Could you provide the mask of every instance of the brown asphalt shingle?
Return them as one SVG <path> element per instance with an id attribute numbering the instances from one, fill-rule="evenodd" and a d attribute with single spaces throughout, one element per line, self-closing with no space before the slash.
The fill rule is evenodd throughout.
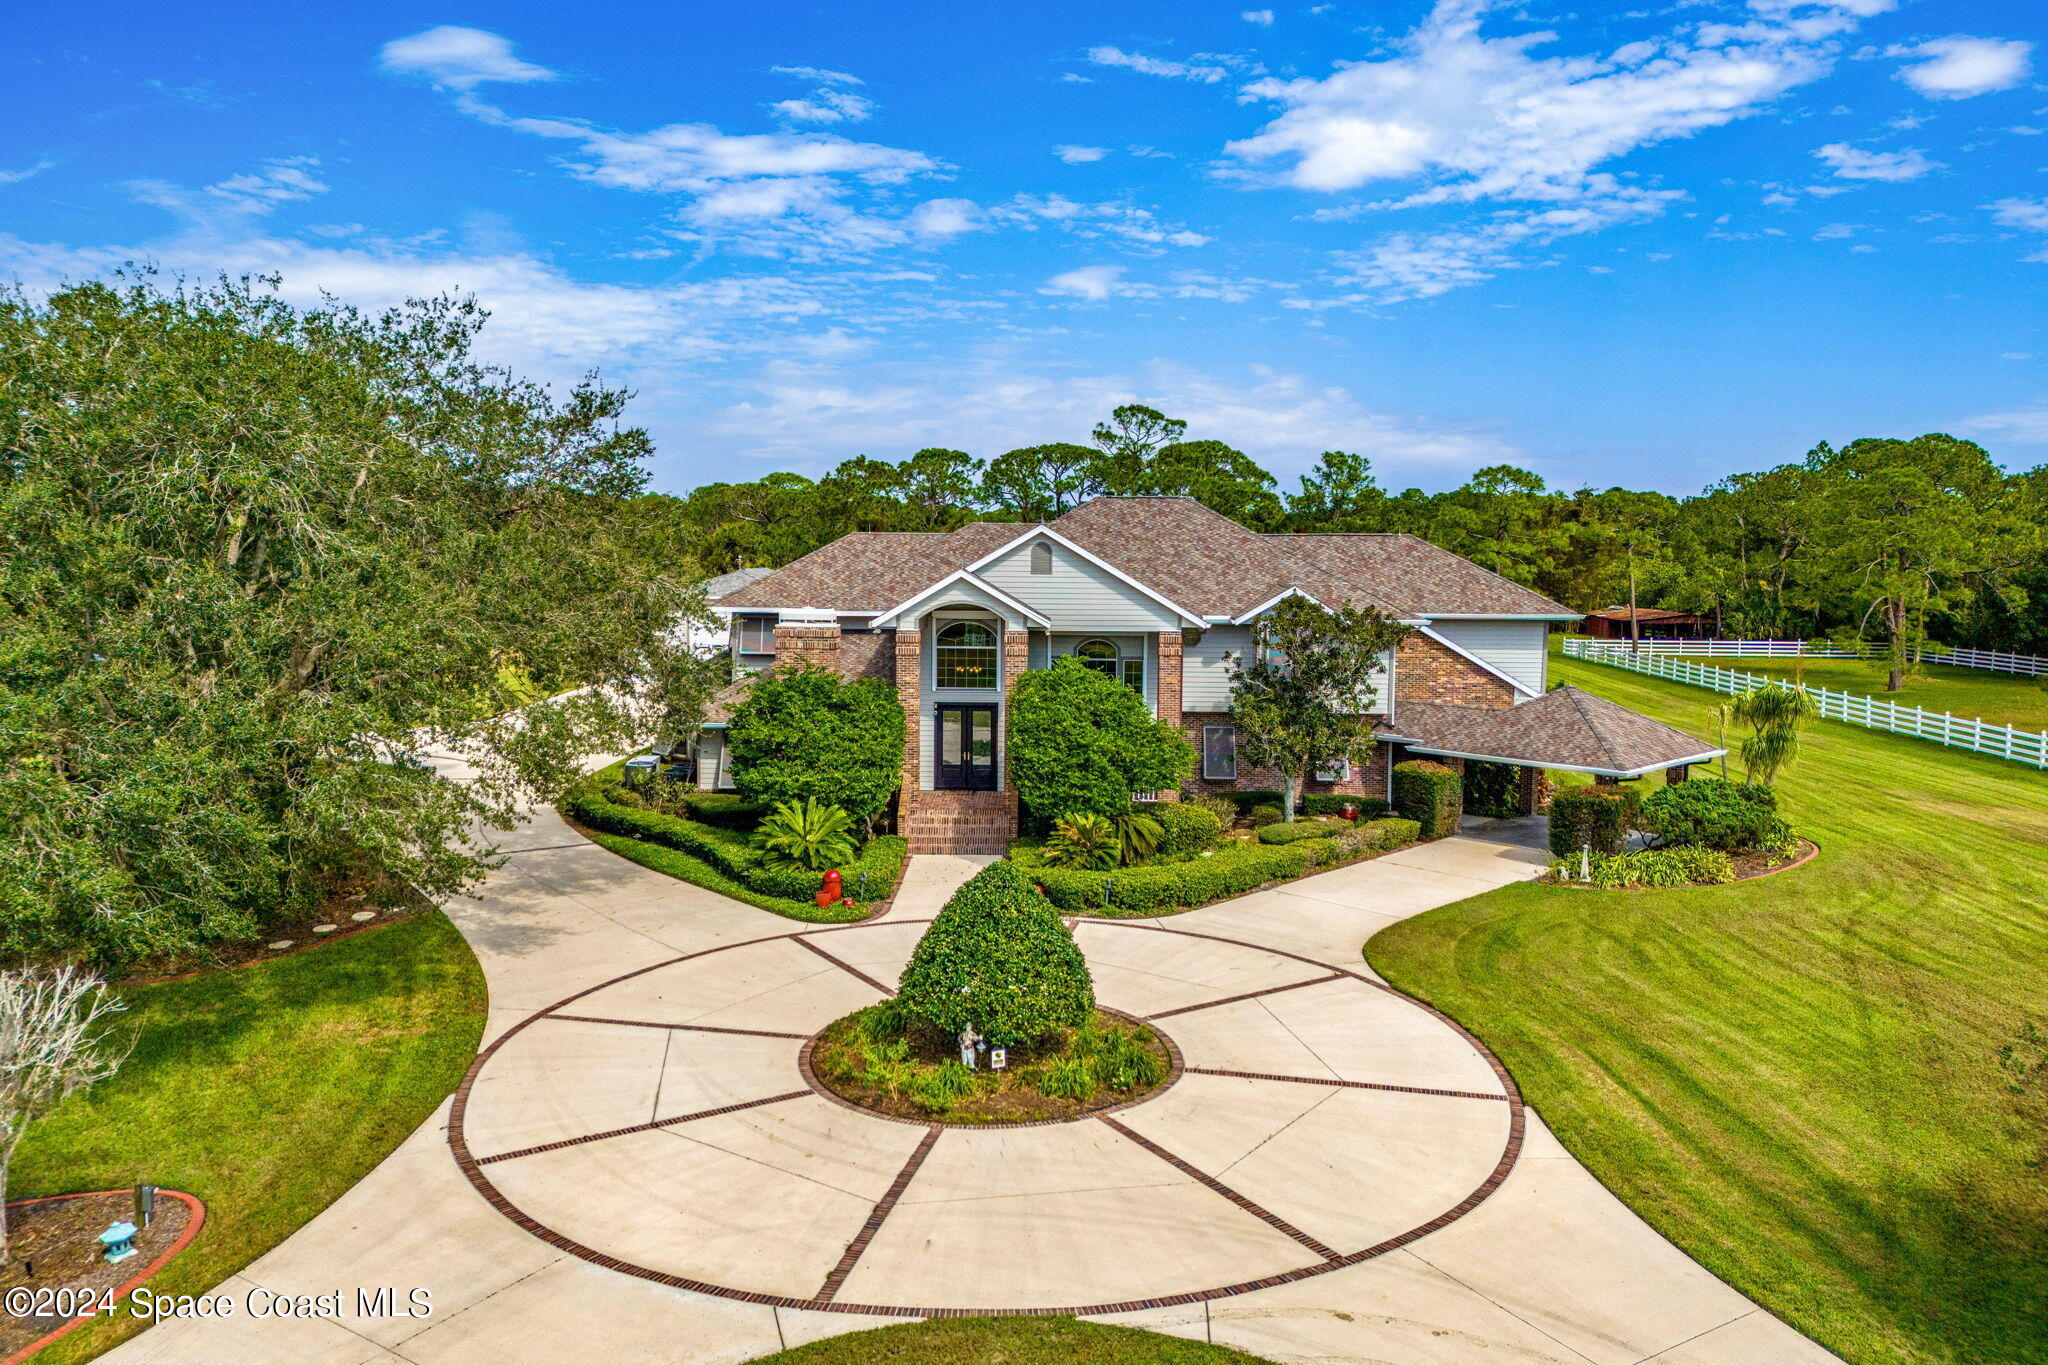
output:
<path id="1" fill-rule="evenodd" d="M 1720 752 L 1714 745 L 1574 687 L 1562 686 L 1515 707 L 1475 708 L 1436 703 L 1398 702 L 1389 730 L 1398 738 L 1415 741 L 1417 748 L 1541 765 L 1569 766 L 1616 774 L 1667 766 L 1681 759 L 1695 760 Z"/>
<path id="2" fill-rule="evenodd" d="M 1203 616 L 1238 616 L 1297 586 L 1328 605 L 1370 605 L 1395 614 L 1466 613 L 1575 615 L 1570 609 L 1416 537 L 1405 535 L 1272 535 L 1256 533 L 1187 497 L 1103 497 L 1086 502 L 1049 524 L 1062 536 L 1190 612 Z M 950 533 L 853 532 L 722 600 L 721 607 L 887 610 L 1023 534 L 1028 523 L 973 523 Z"/>

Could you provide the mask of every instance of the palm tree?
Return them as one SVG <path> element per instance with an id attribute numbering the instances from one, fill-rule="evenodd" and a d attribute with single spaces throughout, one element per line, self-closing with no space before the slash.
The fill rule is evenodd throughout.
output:
<path id="1" fill-rule="evenodd" d="M 1773 683 L 1757 687 L 1733 700 L 1728 709 L 1730 715 L 1752 727 L 1753 735 L 1741 743 L 1740 750 L 1745 767 L 1745 781 L 1755 785 L 1771 786 L 1777 773 L 1797 756 L 1799 727 L 1818 710 L 1810 695 L 1802 688 Z"/>

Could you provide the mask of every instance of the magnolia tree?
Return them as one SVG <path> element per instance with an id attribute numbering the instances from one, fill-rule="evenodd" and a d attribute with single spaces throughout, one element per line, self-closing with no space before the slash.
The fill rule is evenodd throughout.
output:
<path id="1" fill-rule="evenodd" d="M 1253 767 L 1271 767 L 1281 775 L 1289 819 L 1296 809 L 1305 777 L 1313 769 L 1343 761 L 1363 763 L 1370 757 L 1376 720 L 1370 713 L 1385 655 L 1412 631 L 1373 608 L 1327 608 L 1296 594 L 1285 598 L 1254 624 L 1250 649 L 1224 655 L 1231 682 L 1239 758 Z"/>
<path id="2" fill-rule="evenodd" d="M 51 973 L 0 971 L 0 1262 L 10 1254 L 5 1209 L 7 1174 L 14 1153 L 28 1126 L 54 1109 L 63 1099 L 112 1073 L 120 1060 L 97 1027 L 104 1018 L 124 1008 L 98 978 L 68 966 Z"/>

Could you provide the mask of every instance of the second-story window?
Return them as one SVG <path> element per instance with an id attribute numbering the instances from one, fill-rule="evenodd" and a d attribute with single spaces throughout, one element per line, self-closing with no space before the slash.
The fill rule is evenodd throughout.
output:
<path id="1" fill-rule="evenodd" d="M 1115 642 L 1104 639 L 1090 639 L 1082 642 L 1075 647 L 1074 654 L 1084 666 L 1118 679 L 1142 695 L 1144 689 L 1144 661 L 1142 653 L 1135 655 L 1125 655 Z"/>
<path id="2" fill-rule="evenodd" d="M 935 687 L 943 689 L 995 689 L 1001 684 L 996 636 L 990 628 L 977 622 L 960 621 L 944 626 L 938 633 L 935 643 Z"/>
<path id="3" fill-rule="evenodd" d="M 772 617 L 735 617 L 734 624 L 739 652 L 750 654 L 776 654 L 776 643 L 774 635 L 775 622 Z"/>

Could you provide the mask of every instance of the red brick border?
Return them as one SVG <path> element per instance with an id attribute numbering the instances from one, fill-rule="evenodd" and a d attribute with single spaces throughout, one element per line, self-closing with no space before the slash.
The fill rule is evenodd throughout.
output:
<path id="1" fill-rule="evenodd" d="M 206 1213 L 204 1203 L 195 1196 L 179 1191 L 159 1187 L 158 1193 L 178 1200 L 188 1206 L 191 1216 L 185 1228 L 161 1254 L 114 1291 L 114 1300 L 118 1302 L 155 1275 L 192 1242 L 204 1225 Z M 0 1365 L 16 1365 L 82 1325 L 97 1318 L 97 1314 L 86 1314 L 73 1318 L 0 1361 Z M 118 1190 L 85 1191 L 13 1201 L 6 1206 L 10 1210 L 27 1205 L 126 1192 Z"/>
<path id="2" fill-rule="evenodd" d="M 1245 940 L 1129 920 L 1091 920 L 1098 923 L 1226 943 L 1321 967 L 1410 1004 L 1452 1029 L 1489 1064 L 1501 1084 L 1510 1119 L 1508 1137 L 1495 1168 L 1462 1200 L 1427 1222 L 1368 1247 L 1340 1255 L 1335 1253 L 1299 1269 L 1208 1289 L 1108 1303 L 1027 1307 L 971 1308 L 843 1303 L 823 1292 L 808 1299 L 734 1289 L 633 1264 L 590 1248 L 544 1225 L 516 1206 L 489 1180 L 468 1147 L 463 1125 L 473 1084 L 496 1052 L 526 1027 L 597 991 L 689 960 L 767 942 L 869 927 L 872 921 L 775 934 L 695 951 L 648 965 L 585 988 L 519 1021 L 480 1052 L 454 1093 L 448 1128 L 450 1146 L 460 1170 L 492 1207 L 537 1238 L 589 1263 L 675 1288 L 767 1306 L 904 1318 L 959 1318 L 993 1316 L 1096 1316 L 1202 1303 L 1292 1283 L 1370 1260 L 1414 1243 L 1471 1212 L 1499 1189 L 1519 1159 L 1526 1133 L 1526 1109 L 1519 1090 L 1507 1068 L 1472 1033 L 1445 1013 L 1361 972 Z M 888 1211 L 879 1202 L 869 1221 L 878 1230 Z M 916 1171 L 908 1163 L 897 1178 L 906 1189 Z M 847 1274 L 858 1256 L 850 1242 Z M 1106 1125 L 1123 1130 L 1123 1125 L 1104 1119 Z M 863 1109 L 871 1118 L 888 1118 Z M 864 1252 L 867 1242 L 854 1238 Z M 1164 1086 L 1144 1098 L 1164 1093 Z"/>

